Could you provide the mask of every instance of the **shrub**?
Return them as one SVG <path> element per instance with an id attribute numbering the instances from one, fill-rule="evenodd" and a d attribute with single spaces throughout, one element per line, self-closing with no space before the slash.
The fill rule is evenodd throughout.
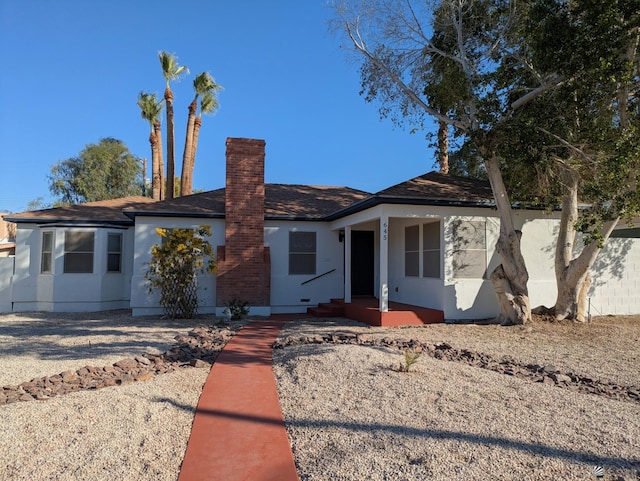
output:
<path id="1" fill-rule="evenodd" d="M 198 307 L 197 290 L 197 274 L 215 272 L 216 267 L 212 245 L 205 239 L 211 235 L 210 226 L 201 225 L 194 229 L 155 229 L 162 239 L 161 244 L 156 244 L 152 247 L 151 258 L 145 277 L 149 282 L 149 291 L 152 292 L 156 289 L 160 289 L 160 303 L 166 316 L 172 318 L 192 318 L 196 316 Z"/>

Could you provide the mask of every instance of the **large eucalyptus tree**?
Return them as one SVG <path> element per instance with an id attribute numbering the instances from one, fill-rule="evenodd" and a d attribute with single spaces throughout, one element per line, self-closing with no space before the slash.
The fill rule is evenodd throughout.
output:
<path id="1" fill-rule="evenodd" d="M 449 125 L 458 136 L 473 144 L 472 150 L 482 162 L 493 191 L 500 220 L 500 231 L 496 249 L 502 262 L 491 274 L 501 311 L 498 319 L 504 323 L 525 323 L 531 318 L 528 290 L 528 274 L 521 251 L 521 235 L 513 221 L 509 196 L 504 183 L 495 146 L 500 140 L 499 132 L 517 110 L 542 93 L 557 86 L 561 80 L 559 76 L 538 74 L 526 57 L 526 51 L 517 40 L 528 10 L 520 2 L 493 0 L 447 0 L 427 2 L 380 0 L 344 1 L 337 9 L 339 24 L 362 61 L 361 76 L 367 99 L 379 102 L 382 113 L 394 112 L 400 116 L 430 117 L 440 123 Z M 530 70 L 528 89 L 515 89 L 502 83 L 500 68 L 505 59 Z"/>

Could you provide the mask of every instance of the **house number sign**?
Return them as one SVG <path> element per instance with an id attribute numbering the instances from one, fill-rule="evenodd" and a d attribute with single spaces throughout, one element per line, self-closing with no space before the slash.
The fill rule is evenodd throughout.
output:
<path id="1" fill-rule="evenodd" d="M 384 222 L 383 225 L 383 240 L 386 241 L 387 241 L 388 235 L 388 227 L 387 222 Z"/>

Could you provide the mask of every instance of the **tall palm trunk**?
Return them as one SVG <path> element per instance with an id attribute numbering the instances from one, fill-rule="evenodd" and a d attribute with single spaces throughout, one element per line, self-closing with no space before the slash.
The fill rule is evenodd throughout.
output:
<path id="1" fill-rule="evenodd" d="M 197 101 L 195 98 L 190 104 L 188 108 L 188 118 L 186 134 L 182 164 L 181 185 L 181 195 L 190 195 L 192 192 L 194 160 L 193 147 L 193 137 L 197 107 Z"/>
<path id="2" fill-rule="evenodd" d="M 158 176 L 158 141 L 156 133 L 152 131 L 149 137 L 149 141 L 151 146 L 152 156 L 152 198 L 155 200 L 161 200 L 160 195 L 160 180 Z"/>
<path id="3" fill-rule="evenodd" d="M 158 182 L 158 200 L 164 200 L 164 167 L 163 150 L 162 141 L 161 126 L 160 122 L 154 122 L 154 132 L 156 136 L 157 159 L 156 164 L 152 165 L 153 179 L 154 183 L 157 176 Z M 155 193 L 154 198 L 155 200 Z"/>
<path id="4" fill-rule="evenodd" d="M 164 96 L 166 108 L 167 132 L 167 163 L 166 186 L 166 192 L 165 199 L 174 199 L 175 160 L 175 153 L 174 142 L 175 138 L 174 125 L 173 96 L 171 89 L 168 86 L 165 90 Z"/>
<path id="5" fill-rule="evenodd" d="M 199 114 L 194 121 L 194 127 L 192 141 L 192 147 L 190 164 L 192 171 L 195 165 L 195 160 L 198 142 L 199 133 L 202 123 L 202 118 Z"/>

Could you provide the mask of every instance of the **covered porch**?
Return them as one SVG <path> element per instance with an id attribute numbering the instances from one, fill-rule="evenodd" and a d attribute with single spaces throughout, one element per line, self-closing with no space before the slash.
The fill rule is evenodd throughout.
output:
<path id="1" fill-rule="evenodd" d="M 428 206 L 379 205 L 371 209 L 339 219 L 331 227 L 339 232 L 344 244 L 344 276 L 343 297 L 318 307 L 326 315 L 328 309 L 340 312 L 343 316 L 375 326 L 419 325 L 445 321 L 444 302 L 442 246 L 443 242 L 443 214 Z M 408 252 L 406 237 L 407 225 L 415 231 L 415 251 Z M 426 238 L 427 232 L 431 237 L 430 243 Z"/>

